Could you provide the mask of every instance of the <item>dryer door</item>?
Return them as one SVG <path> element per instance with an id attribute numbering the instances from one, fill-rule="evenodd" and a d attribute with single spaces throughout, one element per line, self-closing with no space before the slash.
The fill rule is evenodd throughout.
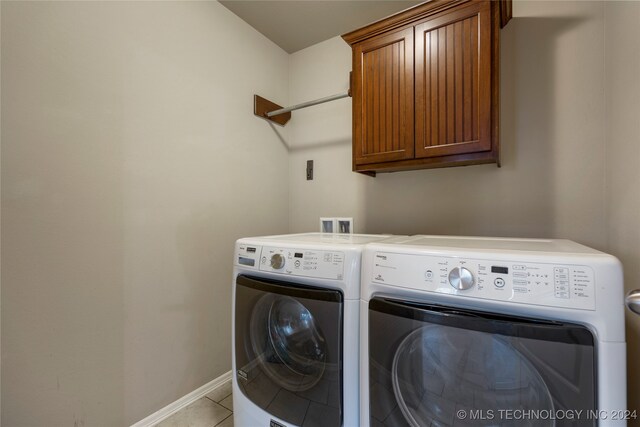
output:
<path id="1" fill-rule="evenodd" d="M 295 425 L 315 425 L 340 426 L 342 417 L 341 375 L 343 298 L 341 292 L 246 276 L 238 276 L 236 284 L 235 342 L 236 348 L 236 378 L 240 389 L 252 402 L 272 415 Z"/>
<path id="2" fill-rule="evenodd" d="M 369 341 L 370 403 L 371 425 L 408 426 L 455 426 L 459 425 L 496 426 L 577 426 L 596 425 L 587 412 L 596 408 L 594 336 L 585 328 L 579 325 L 539 321 L 438 305 L 397 301 L 391 299 L 373 298 L 369 306 Z"/>

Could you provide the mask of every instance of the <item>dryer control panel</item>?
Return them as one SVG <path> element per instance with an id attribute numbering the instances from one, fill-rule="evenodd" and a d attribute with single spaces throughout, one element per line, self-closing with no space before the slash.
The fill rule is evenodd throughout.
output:
<path id="1" fill-rule="evenodd" d="M 239 245 L 236 262 L 240 266 L 252 268 L 262 271 L 294 276 L 316 278 L 342 280 L 344 276 L 345 253 L 338 251 L 329 251 L 265 246 Z"/>
<path id="2" fill-rule="evenodd" d="M 544 263 L 530 263 L 518 261 L 499 261 L 453 257 L 375 252 L 372 281 L 406 288 L 480 298 L 577 309 L 595 310 L 595 286 L 593 269 L 587 266 Z"/>

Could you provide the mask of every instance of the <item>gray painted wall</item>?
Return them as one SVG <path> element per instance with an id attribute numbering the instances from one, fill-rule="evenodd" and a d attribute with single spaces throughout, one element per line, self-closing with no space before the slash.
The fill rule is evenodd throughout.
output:
<path id="1" fill-rule="evenodd" d="M 6 426 L 123 426 L 137 421 L 230 370 L 231 267 L 234 240 L 242 236 L 287 232 L 288 223 L 288 152 L 266 123 L 252 116 L 253 93 L 287 103 L 288 55 L 216 2 L 2 2 L 2 167 L 2 424 Z M 264 188 L 264 182 L 283 182 L 284 186 Z"/>

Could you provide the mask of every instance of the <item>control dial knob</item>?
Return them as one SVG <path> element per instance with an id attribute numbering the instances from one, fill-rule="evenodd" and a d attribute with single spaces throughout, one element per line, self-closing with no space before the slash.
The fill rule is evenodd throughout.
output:
<path id="1" fill-rule="evenodd" d="M 270 266 L 274 269 L 280 269 L 284 267 L 285 263 L 285 257 L 281 254 L 272 254 L 270 262 Z"/>
<path id="2" fill-rule="evenodd" d="M 448 278 L 450 285 L 454 288 L 458 290 L 467 290 L 474 286 L 474 277 L 471 271 L 466 268 L 462 267 L 456 267 L 449 272 Z"/>

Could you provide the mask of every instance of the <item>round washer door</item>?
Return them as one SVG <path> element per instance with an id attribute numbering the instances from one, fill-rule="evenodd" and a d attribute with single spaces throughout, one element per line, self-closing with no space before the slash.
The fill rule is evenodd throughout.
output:
<path id="1" fill-rule="evenodd" d="M 323 333 L 310 310 L 299 301 L 289 296 L 274 294 L 265 294 L 256 304 L 250 320 L 250 339 L 253 352 L 258 356 L 257 360 L 263 370 L 271 380 L 284 389 L 294 392 L 308 390 L 317 384 L 323 376 L 328 349 Z"/>
<path id="2" fill-rule="evenodd" d="M 496 409 L 509 409 L 546 410 L 553 414 L 553 401 L 547 386 L 535 367 L 515 348 L 498 336 L 486 333 L 436 325 L 428 325 L 415 330 L 406 336 L 399 345 L 393 358 L 392 373 L 393 392 L 402 414 L 409 425 L 415 427 L 430 425 L 450 425 L 457 417 L 456 412 L 462 409 L 468 412 L 490 409 L 496 412 L 492 415 L 498 416 Z M 495 425 L 496 419 L 466 419 L 464 425 Z M 552 419 L 523 421 L 520 425 L 553 426 L 556 422 Z"/>
<path id="3" fill-rule="evenodd" d="M 262 409 L 274 420 L 298 426 L 321 425 L 325 427 L 341 427 L 343 418 L 342 376 L 342 322 L 344 305 L 342 292 L 335 290 L 238 274 L 234 289 L 234 383 L 243 395 L 238 399 L 243 410 L 255 406 Z"/>

